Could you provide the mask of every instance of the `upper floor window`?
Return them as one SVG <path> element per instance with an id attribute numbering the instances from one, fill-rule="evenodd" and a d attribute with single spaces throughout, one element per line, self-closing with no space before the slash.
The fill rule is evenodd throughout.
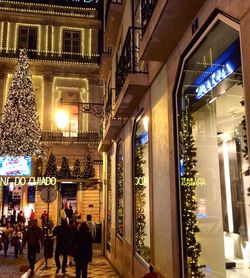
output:
<path id="1" fill-rule="evenodd" d="M 25 27 L 20 27 L 19 30 L 19 48 L 25 48 L 31 50 L 36 50 L 37 48 L 37 28 Z"/>
<path id="2" fill-rule="evenodd" d="M 81 32 L 77 31 L 64 30 L 63 35 L 63 52 L 80 53 L 80 33 Z"/>

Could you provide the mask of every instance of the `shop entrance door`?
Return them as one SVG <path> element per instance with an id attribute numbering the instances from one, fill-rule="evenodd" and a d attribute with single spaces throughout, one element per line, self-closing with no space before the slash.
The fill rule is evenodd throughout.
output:
<path id="1" fill-rule="evenodd" d="M 67 215 L 67 209 L 71 207 L 72 207 L 73 212 L 75 212 L 77 208 L 77 185 L 79 184 L 75 183 L 63 182 L 61 184 L 61 196 L 60 207 L 63 207 L 65 210 Z"/>

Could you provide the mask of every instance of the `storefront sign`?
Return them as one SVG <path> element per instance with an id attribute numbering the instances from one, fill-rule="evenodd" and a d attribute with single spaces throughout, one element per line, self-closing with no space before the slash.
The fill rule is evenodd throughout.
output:
<path id="1" fill-rule="evenodd" d="M 16 178 L 10 177 L 0 177 L 0 184 L 7 185 L 11 182 L 15 183 L 13 184 L 16 185 L 24 185 L 28 183 L 36 185 L 56 185 L 56 178 L 54 177 L 32 177 L 28 178 L 24 177 L 14 177 Z"/>
<path id="2" fill-rule="evenodd" d="M 233 66 L 228 63 L 227 63 L 223 65 L 220 65 L 204 82 L 196 88 L 196 99 L 200 99 L 201 98 L 209 92 L 221 82 L 234 71 L 232 67 Z"/>
<path id="3" fill-rule="evenodd" d="M 145 184 L 144 179 L 144 177 L 135 177 L 135 185 L 144 185 Z"/>
<path id="4" fill-rule="evenodd" d="M 206 185 L 205 178 L 200 177 L 198 178 L 181 178 L 181 186 L 202 186 Z"/>

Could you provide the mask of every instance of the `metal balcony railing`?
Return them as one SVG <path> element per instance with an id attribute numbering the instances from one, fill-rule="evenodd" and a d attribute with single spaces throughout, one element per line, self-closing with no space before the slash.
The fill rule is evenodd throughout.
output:
<path id="1" fill-rule="evenodd" d="M 45 61 L 58 62 L 71 63 L 90 64 L 94 64 L 99 65 L 100 63 L 100 59 L 99 54 L 94 54 L 90 56 L 88 55 L 82 55 L 81 53 L 55 52 L 49 52 L 34 50 L 27 50 L 28 56 L 29 59 L 34 60 Z M 0 58 L 18 58 L 19 56 L 19 50 L 12 50 L 0 49 Z"/>
<path id="2" fill-rule="evenodd" d="M 123 5 L 123 0 L 109 0 L 107 1 L 106 12 L 105 21 L 107 24 L 107 20 L 109 13 L 110 9 L 110 5 L 112 4 Z"/>
<path id="3" fill-rule="evenodd" d="M 141 0 L 141 11 L 142 29 L 142 34 L 143 36 L 145 32 L 148 24 L 150 20 L 156 5 L 158 1 L 159 0 Z"/>
<path id="4" fill-rule="evenodd" d="M 94 18 L 98 18 L 98 9 L 102 6 L 100 5 L 101 1 L 99 0 L 82 0 L 78 1 L 74 0 L 25 0 L 21 1 L 13 0 L 0 0 L 0 9 L 12 10 L 21 11 L 27 11 L 36 13 L 51 14 L 49 15 L 56 14 L 74 16 L 81 16 Z M 70 5 L 71 9 L 68 8 Z"/>
<path id="5" fill-rule="evenodd" d="M 98 144 L 100 140 L 98 132 L 94 132 L 70 131 L 63 131 L 51 130 L 53 131 L 42 130 L 41 133 L 41 138 L 42 142 L 57 143 L 65 143 L 86 144 Z M 67 134 L 67 136 L 64 135 Z"/>
<path id="6" fill-rule="evenodd" d="M 118 98 L 123 85 L 129 73 L 148 73 L 148 71 L 147 62 L 141 61 L 140 62 L 139 54 L 139 50 L 141 38 L 141 32 L 142 32 L 141 28 L 131 27 L 129 27 L 120 57 L 116 68 L 116 99 Z"/>

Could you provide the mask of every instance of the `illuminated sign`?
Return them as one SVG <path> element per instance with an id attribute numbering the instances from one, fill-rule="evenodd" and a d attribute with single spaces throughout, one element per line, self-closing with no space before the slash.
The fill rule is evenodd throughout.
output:
<path id="1" fill-rule="evenodd" d="M 28 178 L 24 177 L 17 177 L 13 178 L 9 177 L 0 177 L 0 184 L 7 185 L 12 182 L 15 186 L 18 185 L 24 185 L 30 183 L 28 184 L 39 185 L 56 185 L 57 179 L 56 181 L 56 177 L 32 177 Z"/>
<path id="2" fill-rule="evenodd" d="M 12 156 L 1 156 L 0 159 L 0 176 L 30 176 L 31 174 L 31 157 L 29 156 L 16 156 L 18 157 Z"/>
<path id="3" fill-rule="evenodd" d="M 205 81 L 196 88 L 196 99 L 200 99 L 201 98 L 209 92 L 221 82 L 234 71 L 233 66 L 228 63 L 225 64 L 220 66 L 205 80 Z"/>
<path id="4" fill-rule="evenodd" d="M 205 186 L 206 184 L 205 178 L 200 177 L 198 178 L 181 178 L 181 186 Z"/>

